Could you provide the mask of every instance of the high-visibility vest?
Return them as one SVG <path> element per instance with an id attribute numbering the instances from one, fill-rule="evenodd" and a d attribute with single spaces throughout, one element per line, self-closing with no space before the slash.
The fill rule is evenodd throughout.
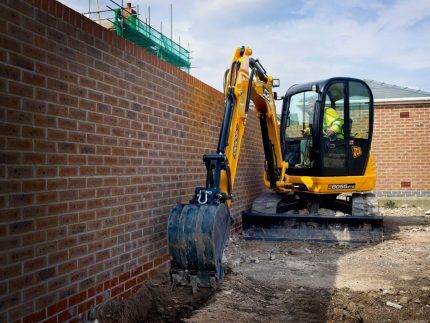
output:
<path id="1" fill-rule="evenodd" d="M 334 131 L 337 139 L 344 139 L 344 135 L 343 128 L 344 122 L 342 118 L 340 118 L 340 117 L 336 110 L 330 107 L 326 107 L 325 110 L 323 122 L 323 129 L 330 129 Z"/>

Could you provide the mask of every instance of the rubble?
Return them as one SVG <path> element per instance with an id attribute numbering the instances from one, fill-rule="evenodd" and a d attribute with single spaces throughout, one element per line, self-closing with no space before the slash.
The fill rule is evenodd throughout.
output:
<path id="1" fill-rule="evenodd" d="M 402 305 L 389 301 L 388 302 L 387 300 L 386 305 L 397 309 L 402 309 Z"/>
<path id="2" fill-rule="evenodd" d="M 234 259 L 232 262 L 231 260 L 231 265 L 232 267 L 236 267 L 240 265 L 242 263 L 242 259 L 241 258 L 238 258 Z"/>
<path id="3" fill-rule="evenodd" d="M 409 302 L 409 298 L 407 296 L 403 296 L 399 299 L 399 303 L 403 304 L 404 305 L 408 303 Z"/>

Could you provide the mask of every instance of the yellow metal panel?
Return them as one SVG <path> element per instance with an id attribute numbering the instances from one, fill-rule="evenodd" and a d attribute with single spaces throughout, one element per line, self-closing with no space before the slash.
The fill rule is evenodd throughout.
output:
<path id="1" fill-rule="evenodd" d="M 309 191 L 318 194 L 335 194 L 367 191 L 374 190 L 376 183 L 376 165 L 372 154 L 370 154 L 364 176 L 337 176 L 325 177 L 303 176 L 294 176 L 286 175 L 286 181 L 295 184 L 305 184 Z M 289 191 L 291 189 L 285 188 L 281 190 Z M 351 188 L 347 188 L 348 184 L 351 184 Z"/>

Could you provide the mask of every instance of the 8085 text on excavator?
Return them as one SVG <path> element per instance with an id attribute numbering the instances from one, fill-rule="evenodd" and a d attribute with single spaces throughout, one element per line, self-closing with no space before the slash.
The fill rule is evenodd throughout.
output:
<path id="1" fill-rule="evenodd" d="M 270 240 L 300 240 L 322 242 L 364 243 L 382 240 L 382 218 L 379 214 L 376 198 L 370 191 L 376 186 L 376 165 L 370 151 L 373 127 L 373 96 L 367 84 L 359 79 L 341 77 L 291 86 L 282 98 L 282 113 L 278 120 L 275 102 L 277 95 L 272 88 L 279 86 L 279 81 L 268 74 L 259 61 L 251 57 L 252 51 L 248 46 L 235 49 L 231 66 L 224 75 L 225 110 L 216 153 L 202 156 L 207 170 L 205 187 L 196 187 L 195 193 L 189 204 L 178 204 L 171 211 L 168 224 L 168 242 L 171 259 L 171 276 L 173 284 L 191 286 L 195 292 L 200 286 L 216 288 L 225 276 L 221 260 L 232 222 L 229 207 L 233 198 L 233 191 L 241 145 L 251 101 L 260 124 L 265 158 L 263 180 L 268 190 L 255 200 L 250 211 L 242 214 L 243 235 L 245 239 Z"/>

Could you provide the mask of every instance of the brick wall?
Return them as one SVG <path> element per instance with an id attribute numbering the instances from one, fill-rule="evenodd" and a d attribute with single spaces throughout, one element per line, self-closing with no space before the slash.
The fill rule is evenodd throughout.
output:
<path id="1" fill-rule="evenodd" d="M 54 321 L 80 317 L 89 309 L 112 297 L 125 297 L 136 290 L 149 276 L 168 267 L 166 228 L 169 209 L 177 202 L 188 202 L 195 187 L 204 184 L 205 172 L 201 157 L 203 153 L 213 152 L 216 147 L 223 110 L 223 97 L 219 92 L 140 49 L 59 3 L 52 1 L 11 1 L 0 3 L 0 277 L 0 321 L 28 320 L 39 321 L 50 318 Z M 263 155 L 258 120 L 251 114 L 245 134 L 232 212 L 236 218 L 262 190 Z"/>
<path id="2" fill-rule="evenodd" d="M 376 103 L 375 110 L 374 139 L 372 145 L 372 150 L 376 159 L 378 175 L 377 183 L 377 187 L 379 195 L 393 196 L 425 196 L 430 197 L 430 141 L 429 137 L 430 121 L 430 102 L 420 103 L 399 103 L 388 104 Z"/>

